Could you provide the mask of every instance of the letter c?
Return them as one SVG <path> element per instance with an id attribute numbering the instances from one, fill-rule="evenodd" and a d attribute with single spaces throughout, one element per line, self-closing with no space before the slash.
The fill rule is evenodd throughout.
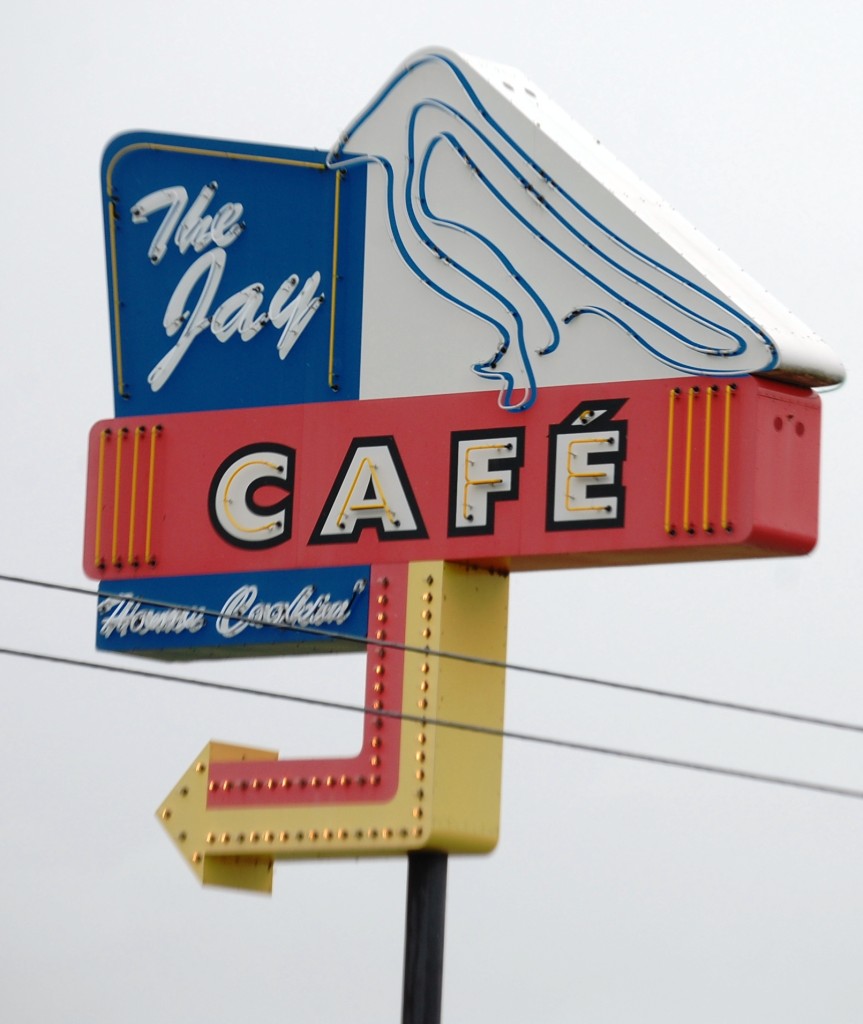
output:
<path id="1" fill-rule="evenodd" d="M 239 448 L 224 460 L 213 477 L 208 499 L 210 520 L 217 533 L 230 544 L 243 548 L 256 549 L 274 546 L 290 539 L 292 522 L 295 449 L 274 443 L 260 443 Z M 272 503 L 262 504 L 257 495 L 263 488 L 274 488 L 284 493 L 282 498 Z"/>

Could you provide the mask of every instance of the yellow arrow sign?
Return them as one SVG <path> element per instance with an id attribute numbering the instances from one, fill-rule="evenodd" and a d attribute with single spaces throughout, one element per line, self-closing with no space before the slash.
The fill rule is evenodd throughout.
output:
<path id="1" fill-rule="evenodd" d="M 202 883 L 271 892 L 273 860 L 284 858 L 387 855 L 422 849 L 467 853 L 489 852 L 498 837 L 502 743 L 500 736 L 477 730 L 500 730 L 503 724 L 504 672 L 500 667 L 435 657 L 435 649 L 498 662 L 505 660 L 508 582 L 504 575 L 442 562 L 412 563 L 405 572 L 388 566 L 386 603 L 373 606 L 372 616 L 403 636 L 403 642 L 418 649 L 405 652 L 370 647 L 367 670 L 376 681 L 370 692 L 377 698 L 368 709 L 372 732 L 367 771 L 339 770 L 340 762 L 278 760 L 277 752 L 213 742 L 206 746 L 156 812 L 159 818 Z M 380 711 L 399 712 L 401 717 L 381 718 Z M 445 721 L 479 729 L 446 727 Z"/>

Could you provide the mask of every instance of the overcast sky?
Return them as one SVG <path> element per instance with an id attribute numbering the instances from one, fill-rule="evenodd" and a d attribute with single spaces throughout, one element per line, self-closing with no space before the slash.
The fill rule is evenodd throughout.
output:
<path id="1" fill-rule="evenodd" d="M 517 66 L 832 346 L 848 367 L 848 384 L 824 398 L 820 541 L 814 554 L 799 559 L 518 575 L 511 583 L 510 661 L 862 723 L 860 515 L 863 479 L 859 454 L 862 106 L 860 6 L 847 2 L 566 2 L 298 4 L 116 3 L 24 4 L 7 13 L 2 36 L 3 368 L 0 378 L 0 573 L 85 587 L 81 561 L 87 433 L 93 421 L 113 415 L 99 171 L 101 149 L 118 132 L 135 128 L 326 149 L 403 58 L 432 43 Z M 16 1024 L 117 1024 L 254 1018 L 363 1023 L 399 1020 L 406 866 L 403 861 L 279 863 L 271 898 L 200 887 L 154 819 L 154 810 L 209 738 L 277 748 L 287 757 L 349 752 L 358 742 L 359 721 L 349 715 L 0 656 L 0 1007 Z M 443 1019 L 452 1022 L 848 1023 L 863 1020 L 861 847 L 863 802 L 512 741 L 505 744 L 501 840 L 490 857 L 450 860 Z M 760 719 L 509 672 L 506 721 L 514 729 L 863 790 L 863 736 Z M 0 646 L 118 664 L 94 653 L 94 599 L 0 582 Z M 362 699 L 363 659 L 351 656 L 191 664 L 185 674 L 336 700 Z"/>

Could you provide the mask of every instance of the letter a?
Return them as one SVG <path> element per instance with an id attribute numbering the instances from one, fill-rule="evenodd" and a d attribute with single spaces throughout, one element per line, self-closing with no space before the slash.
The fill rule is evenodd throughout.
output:
<path id="1" fill-rule="evenodd" d="M 354 439 L 347 453 L 310 539 L 309 544 L 320 544 L 358 541 L 363 529 L 375 528 L 379 540 L 420 539 L 428 536 L 394 439 L 390 436 Z"/>

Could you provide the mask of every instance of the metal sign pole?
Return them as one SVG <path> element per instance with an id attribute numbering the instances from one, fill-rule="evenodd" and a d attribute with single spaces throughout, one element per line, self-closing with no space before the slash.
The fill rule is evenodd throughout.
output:
<path id="1" fill-rule="evenodd" d="M 421 852 L 408 853 L 408 878 L 407 885 L 402 1024 L 440 1024 L 441 1016 L 443 960 L 446 898 L 447 853 Z"/>

